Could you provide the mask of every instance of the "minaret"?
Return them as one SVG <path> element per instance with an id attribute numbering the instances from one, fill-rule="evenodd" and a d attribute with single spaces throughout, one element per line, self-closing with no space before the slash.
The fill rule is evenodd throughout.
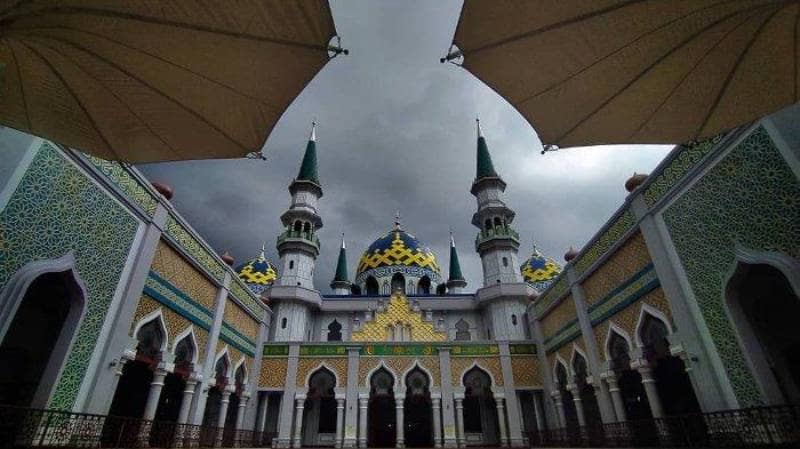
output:
<path id="1" fill-rule="evenodd" d="M 342 234 L 342 240 L 339 254 L 334 278 L 330 285 L 335 295 L 347 295 L 351 294 L 350 288 L 351 284 L 348 278 L 346 252 L 346 246 L 344 238 L 344 234 Z"/>
<path id="2" fill-rule="evenodd" d="M 303 159 L 298 175 L 289 186 L 289 191 L 292 196 L 290 207 L 280 218 L 286 230 L 277 238 L 277 247 L 281 265 L 280 274 L 276 284 L 282 286 L 297 286 L 313 289 L 313 273 L 316 258 L 319 254 L 319 241 L 315 233 L 322 227 L 322 221 L 317 209 L 319 200 L 323 194 L 318 177 L 316 149 L 315 123 L 312 123 L 312 128 Z"/>
<path id="3" fill-rule="evenodd" d="M 477 166 L 476 177 L 471 188 L 471 193 L 476 197 L 478 208 L 472 219 L 472 224 L 480 229 L 476 242 L 476 250 L 481 257 L 484 276 L 484 287 L 500 283 L 516 283 L 523 282 L 519 269 L 518 259 L 519 235 L 510 226 L 516 213 L 506 205 L 502 199 L 506 184 L 496 172 L 479 122 L 476 118 L 477 126 Z"/>
<path id="4" fill-rule="evenodd" d="M 456 294 L 461 293 L 463 288 L 466 287 L 467 283 L 462 274 L 455 243 L 452 231 L 450 234 L 450 249 L 449 274 L 447 284 L 448 292 Z"/>

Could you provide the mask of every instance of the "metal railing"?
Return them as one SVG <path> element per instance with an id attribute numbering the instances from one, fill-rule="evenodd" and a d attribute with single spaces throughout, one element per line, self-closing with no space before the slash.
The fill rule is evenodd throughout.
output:
<path id="1" fill-rule="evenodd" d="M 75 413 L 53 410 L 45 410 L 6 406 L 0 406 L 0 448 L 56 447 L 61 448 L 186 448 L 209 447 L 267 447 L 271 445 L 274 433 L 227 429 L 123 417 Z"/>
<path id="2" fill-rule="evenodd" d="M 529 444 L 533 447 L 666 447 L 670 448 L 687 447 L 715 448 L 720 447 L 800 447 L 800 406 L 774 406 L 681 415 L 655 419 L 636 420 L 575 428 L 554 429 L 528 433 Z"/>

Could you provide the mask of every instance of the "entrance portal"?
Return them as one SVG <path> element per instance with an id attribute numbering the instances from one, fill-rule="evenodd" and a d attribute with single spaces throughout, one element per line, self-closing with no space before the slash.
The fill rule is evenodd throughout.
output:
<path id="1" fill-rule="evenodd" d="M 335 377 L 332 372 L 323 367 L 309 377 L 309 386 L 304 408 L 302 435 L 302 445 L 306 447 L 317 446 L 333 447 L 336 443 L 337 405 L 335 397 Z"/>
<path id="2" fill-rule="evenodd" d="M 465 438 L 468 444 L 479 444 L 487 446 L 499 445 L 498 424 L 498 418 L 496 410 L 496 405 L 491 388 L 491 379 L 489 375 L 475 366 L 464 375 L 463 382 L 465 389 L 465 397 L 463 403 L 464 425 Z"/>
<path id="3" fill-rule="evenodd" d="M 393 388 L 394 384 L 394 377 L 389 371 L 382 367 L 372 375 L 370 382 L 370 396 L 368 410 L 368 446 L 386 448 L 396 446 L 396 407 Z"/>
<path id="4" fill-rule="evenodd" d="M 432 418 L 432 406 L 429 388 L 429 377 L 420 369 L 415 367 L 406 377 L 406 396 L 404 402 L 404 434 L 406 447 L 433 447 Z"/>

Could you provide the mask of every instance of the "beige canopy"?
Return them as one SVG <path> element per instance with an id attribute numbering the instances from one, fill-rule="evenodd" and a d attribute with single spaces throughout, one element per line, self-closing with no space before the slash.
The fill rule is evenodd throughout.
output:
<path id="1" fill-rule="evenodd" d="M 712 136 L 765 115 L 798 101 L 798 51 L 800 4 L 799 0 L 503 0 L 499 1 L 465 0 L 449 60 L 463 54 L 463 66 L 507 99 L 533 125 L 544 143 L 571 146 L 611 143 L 679 143 Z"/>
<path id="2" fill-rule="evenodd" d="M 141 1 L 91 0 L 0 0 L 0 84 L 0 123 L 106 158 L 134 162 L 237 157 L 260 150 L 269 132 L 296 96 L 329 59 L 329 42 L 336 33 L 327 0 L 241 0 L 233 1 L 199 0 Z"/>

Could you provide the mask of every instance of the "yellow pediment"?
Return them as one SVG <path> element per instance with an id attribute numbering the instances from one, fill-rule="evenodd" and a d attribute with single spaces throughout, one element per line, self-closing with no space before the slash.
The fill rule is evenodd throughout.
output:
<path id="1" fill-rule="evenodd" d="M 376 312 L 375 320 L 365 323 L 360 330 L 352 332 L 352 341 L 397 341 L 401 339 L 396 337 L 401 334 L 405 336 L 404 341 L 446 341 L 446 332 L 436 330 L 432 324 L 422 319 L 421 312 L 413 310 L 407 297 L 396 292 L 390 298 L 385 310 Z"/>

